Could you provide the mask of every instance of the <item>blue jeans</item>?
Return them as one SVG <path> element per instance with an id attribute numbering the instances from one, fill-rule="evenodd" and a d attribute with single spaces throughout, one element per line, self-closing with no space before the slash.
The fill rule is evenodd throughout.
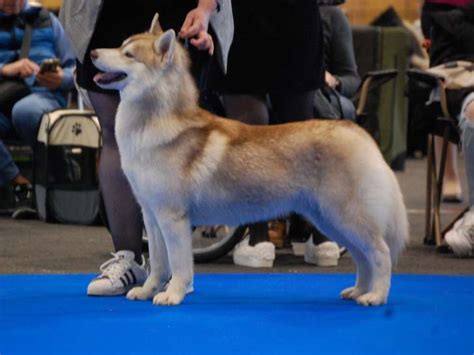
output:
<path id="1" fill-rule="evenodd" d="M 50 92 L 41 92 L 31 94 L 18 101 L 14 106 L 12 110 L 12 117 L 10 118 L 0 113 L 0 186 L 9 182 L 20 173 L 10 154 L 3 144 L 2 139 L 15 136 L 15 134 L 27 144 L 34 148 L 38 127 L 43 114 L 59 108 L 64 107 L 64 99 Z"/>
<path id="2" fill-rule="evenodd" d="M 474 123 L 468 120 L 465 114 L 466 107 L 471 103 L 474 102 L 474 92 L 466 97 L 464 101 L 459 121 L 459 125 L 461 130 L 461 140 L 463 149 L 466 173 L 469 192 L 469 197 L 470 207 L 474 207 Z"/>

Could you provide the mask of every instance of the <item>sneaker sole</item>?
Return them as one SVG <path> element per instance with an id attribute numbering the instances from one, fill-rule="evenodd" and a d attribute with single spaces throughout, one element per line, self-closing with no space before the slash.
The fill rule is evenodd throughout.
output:
<path id="1" fill-rule="evenodd" d="M 119 291 L 104 293 L 97 292 L 93 292 L 87 291 L 87 295 L 89 296 L 98 297 L 105 297 L 122 296 L 127 294 L 134 286 L 133 286 L 128 289 L 124 291 L 123 290 Z"/>
<path id="2" fill-rule="evenodd" d="M 235 265 L 250 267 L 255 268 L 272 268 L 273 266 L 274 260 L 264 260 L 260 259 L 260 260 L 250 258 L 242 256 L 235 256 L 234 254 L 233 260 Z"/>
<path id="3" fill-rule="evenodd" d="M 323 267 L 333 267 L 338 266 L 338 258 L 327 257 L 309 258 L 305 257 L 304 259 L 306 263 L 313 264 Z"/>

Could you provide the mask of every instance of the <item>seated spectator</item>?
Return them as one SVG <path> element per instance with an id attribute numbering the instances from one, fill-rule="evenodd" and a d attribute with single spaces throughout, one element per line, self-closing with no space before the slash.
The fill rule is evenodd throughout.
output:
<path id="1" fill-rule="evenodd" d="M 328 99 L 335 113 L 327 115 L 325 110 L 317 104 L 320 97 L 321 92 L 316 95 L 315 102 L 316 116 L 327 118 L 344 118 L 354 120 L 356 119 L 356 111 L 353 103 L 351 99 L 356 93 L 361 81 L 357 68 L 353 46 L 352 36 L 352 32 L 349 21 L 343 12 L 339 7 L 335 6 L 345 2 L 344 0 L 318 0 L 320 6 L 320 10 L 323 28 L 324 46 L 325 84 L 325 88 L 321 89 L 323 95 Z"/>
<path id="2" fill-rule="evenodd" d="M 428 30 L 431 36 L 431 45 L 430 58 L 432 66 L 446 63 L 457 60 L 463 60 L 474 61 L 474 24 L 474 0 L 454 1 L 444 0 L 444 7 L 431 8 L 428 13 L 426 7 L 430 2 L 425 5 L 425 16 L 429 15 L 429 26 Z M 445 240 L 457 256 L 472 256 L 474 248 L 474 93 L 473 88 L 464 90 L 459 119 L 459 126 L 461 130 L 461 142 L 463 149 L 465 166 L 467 178 L 469 195 L 469 209 L 461 219 L 456 222 L 453 228 L 446 234 Z"/>
<path id="3" fill-rule="evenodd" d="M 471 92 L 464 100 L 460 118 L 461 138 L 463 149 L 469 194 L 469 209 L 460 220 L 456 222 L 452 230 L 447 233 L 445 237 L 446 241 L 456 255 L 464 257 L 474 255 L 474 92 Z"/>
<path id="4" fill-rule="evenodd" d="M 435 19 L 438 17 L 438 13 L 442 14 L 452 10 L 464 8 L 472 2 L 472 0 L 427 0 L 423 3 L 421 18 L 421 23 L 423 34 L 426 39 L 425 43 L 429 50 L 430 54 L 430 66 L 436 66 L 443 63 L 447 57 L 453 60 L 457 56 L 463 57 L 463 53 L 457 53 L 453 56 L 454 53 L 448 54 L 453 50 L 455 50 L 454 46 L 448 45 L 445 39 L 450 40 L 445 34 L 439 33 L 440 30 Z M 462 193 L 461 182 L 457 166 L 458 148 L 455 144 L 450 143 L 448 149 L 444 178 L 442 197 L 443 202 L 452 202 L 457 203 L 462 202 Z M 441 137 L 435 137 L 436 156 L 440 156 L 441 153 L 442 141 Z M 433 35 L 439 37 L 432 47 L 432 39 Z"/>
<path id="5" fill-rule="evenodd" d="M 23 0 L 0 0 L 0 96 L 0 164 L 0 186 L 10 182 L 15 188 L 18 205 L 13 216 L 18 219 L 34 212 L 32 201 L 32 188 L 29 180 L 21 175 L 10 154 L 3 144 L 2 139 L 18 136 L 27 144 L 34 148 L 37 131 L 42 115 L 47 112 L 66 106 L 66 92 L 73 88 L 73 72 L 75 57 L 61 25 L 55 16 L 42 7 L 29 5 Z M 52 71 L 40 72 L 42 61 L 58 57 L 60 65 Z M 26 24 L 31 24 L 31 44 L 22 50 L 23 39 L 25 35 Z M 9 103 L 6 97 L 11 98 Z"/>

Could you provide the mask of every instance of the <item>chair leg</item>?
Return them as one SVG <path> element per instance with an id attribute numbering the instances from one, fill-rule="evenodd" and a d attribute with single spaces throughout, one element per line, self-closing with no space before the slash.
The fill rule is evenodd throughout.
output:
<path id="1" fill-rule="evenodd" d="M 427 156 L 427 164 L 426 187 L 427 185 L 426 194 L 425 219 L 425 233 L 424 244 L 429 245 L 434 245 L 433 230 L 433 211 L 434 179 L 434 172 L 436 171 L 434 151 L 434 136 L 429 135 L 428 139 Z"/>
<path id="2" fill-rule="evenodd" d="M 442 149 L 437 177 L 435 197 L 435 234 L 435 243 L 437 247 L 441 246 L 444 242 L 443 237 L 441 230 L 441 218 L 440 213 L 442 194 L 446 164 L 448 147 L 449 143 L 448 137 L 449 135 L 449 130 L 448 128 L 444 130 Z"/>
<path id="3" fill-rule="evenodd" d="M 445 234 L 450 230 L 451 230 L 454 225 L 469 209 L 469 207 L 465 207 L 447 226 L 443 229 L 442 234 L 444 240 L 444 238 Z"/>

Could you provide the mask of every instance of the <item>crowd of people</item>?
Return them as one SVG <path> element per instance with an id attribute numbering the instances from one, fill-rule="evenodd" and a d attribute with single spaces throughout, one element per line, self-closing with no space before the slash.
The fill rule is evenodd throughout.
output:
<path id="1" fill-rule="evenodd" d="M 355 120 L 356 114 L 352 99 L 360 84 L 352 42 L 351 27 L 343 11 L 337 6 L 345 0 L 285 0 L 235 1 L 225 0 L 135 1 L 132 7 L 128 1 L 109 0 L 63 1 L 59 19 L 41 6 L 29 4 L 24 0 L 0 0 L 0 185 L 13 184 L 20 205 L 13 216 L 19 217 L 34 213 L 31 182 L 17 167 L 2 140 L 14 136 L 34 148 L 37 129 L 43 114 L 66 105 L 66 94 L 74 88 L 74 78 L 99 118 L 103 141 L 99 166 L 99 179 L 115 251 L 113 258 L 102 265 L 100 275 L 89 284 L 88 293 L 92 295 L 110 295 L 123 294 L 146 279 L 147 272 L 142 247 L 143 224 L 140 209 L 121 169 L 114 129 L 115 116 L 120 97 L 117 92 L 99 88 L 92 79 L 98 71 L 91 62 L 90 51 L 95 48 L 118 47 L 129 35 L 146 31 L 155 13 L 159 13 L 162 27 L 173 29 L 187 46 L 192 62 L 192 73 L 201 92 L 203 106 L 208 93 L 218 92 L 227 117 L 249 124 L 276 124 L 318 117 Z M 426 0 L 422 12 L 424 35 L 432 41 L 430 56 L 432 65 L 461 59 L 474 61 L 474 47 L 464 38 L 474 38 L 474 5 L 472 0 Z M 459 109 L 459 123 L 469 191 L 469 210 L 446 235 L 446 241 L 457 255 L 472 255 L 474 247 L 474 92 L 466 91 Z M 305 243 L 305 261 L 321 266 L 336 266 L 340 255 L 340 247 L 299 216 L 291 215 L 288 235 L 291 240 Z M 268 221 L 248 226 L 250 235 L 235 247 L 233 255 L 235 264 L 256 267 L 271 267 L 275 258 L 275 245 L 269 241 Z M 42 63 L 50 58 L 58 58 L 57 66 L 44 70 Z M 125 17 L 120 26 L 115 26 L 117 19 Z M 135 277 L 123 279 L 130 272 Z"/>

